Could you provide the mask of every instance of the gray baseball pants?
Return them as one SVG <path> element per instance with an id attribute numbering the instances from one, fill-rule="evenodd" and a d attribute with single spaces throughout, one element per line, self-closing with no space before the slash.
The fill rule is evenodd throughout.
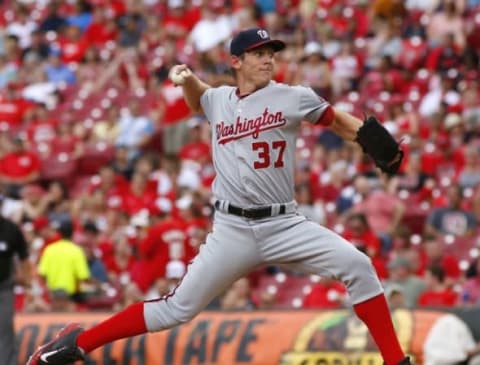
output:
<path id="1" fill-rule="evenodd" d="M 167 329 L 190 320 L 208 305 L 211 300 L 220 294 L 236 280 L 261 265 L 279 265 L 300 272 L 339 279 L 345 284 L 353 304 L 357 304 L 380 294 L 383 290 L 377 275 L 368 257 L 336 233 L 309 220 L 303 216 L 293 213 L 256 220 L 248 219 L 216 211 L 212 232 L 208 236 L 205 244 L 201 246 L 199 253 L 190 265 L 183 279 L 172 295 L 145 303 L 144 312 L 147 329 L 151 332 Z"/>

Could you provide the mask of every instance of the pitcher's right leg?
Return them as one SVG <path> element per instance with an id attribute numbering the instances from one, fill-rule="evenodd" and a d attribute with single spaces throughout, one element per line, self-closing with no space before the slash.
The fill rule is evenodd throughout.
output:
<path id="1" fill-rule="evenodd" d="M 208 236 L 206 244 L 202 245 L 199 253 L 189 266 L 183 279 L 172 295 L 152 301 L 136 303 L 115 314 L 86 331 L 74 324 L 69 325 L 61 331 L 54 340 L 38 348 L 30 358 L 29 365 L 48 365 L 50 356 L 55 360 L 55 364 L 66 364 L 71 362 L 75 359 L 81 360 L 84 354 L 88 353 L 99 347 L 116 340 L 150 332 L 158 331 L 169 328 L 192 319 L 198 313 L 216 296 L 226 289 L 232 282 L 248 273 L 252 269 L 260 264 L 261 259 L 256 241 L 248 222 L 242 219 L 225 215 L 217 212 L 212 233 Z"/>
<path id="2" fill-rule="evenodd" d="M 201 246 L 199 253 L 188 267 L 187 271 L 180 284 L 171 295 L 144 303 L 144 315 L 148 330 L 152 332 L 166 329 L 190 320 L 209 304 L 211 300 L 221 293 L 237 279 L 243 276 L 262 262 L 259 254 L 257 244 L 249 225 L 244 219 L 217 212 L 213 232 L 208 235 L 206 244 Z"/>

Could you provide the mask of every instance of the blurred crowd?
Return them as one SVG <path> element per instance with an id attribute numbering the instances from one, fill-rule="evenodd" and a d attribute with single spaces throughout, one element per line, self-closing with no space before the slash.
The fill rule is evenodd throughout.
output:
<path id="1" fill-rule="evenodd" d="M 288 44 L 287 50 L 277 54 L 275 79 L 279 82 L 308 85 L 334 105 L 360 117 L 374 113 L 403 145 L 406 157 L 398 175 L 382 176 L 357 144 L 345 143 L 329 130 L 317 126 L 303 125 L 298 141 L 295 192 L 299 211 L 344 236 L 372 259 L 393 307 L 478 305 L 480 300 L 480 61 L 480 0 L 210 0 L 19 0 L 0 3 L 0 178 L 2 215 L 19 224 L 27 240 L 35 275 L 31 283 L 16 286 L 16 310 L 24 312 L 117 309 L 136 301 L 167 294 L 176 286 L 211 228 L 212 204 L 210 186 L 214 178 L 210 152 L 208 123 L 202 115 L 191 115 L 180 90 L 168 80 L 168 69 L 178 63 L 188 64 L 203 80 L 213 85 L 235 83 L 229 68 L 228 40 L 240 29 L 259 25 Z M 348 306 L 348 297 L 342 285 L 326 278 L 308 277 L 273 266 L 260 269 L 241 279 L 208 306 L 213 309 L 332 308 Z M 75 257 L 75 264 L 64 264 L 66 255 Z"/>

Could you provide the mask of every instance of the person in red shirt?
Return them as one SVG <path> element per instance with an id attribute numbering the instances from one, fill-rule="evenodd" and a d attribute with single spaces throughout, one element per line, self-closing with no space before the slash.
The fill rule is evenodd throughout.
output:
<path id="1" fill-rule="evenodd" d="M 11 151 L 5 154 L 0 160 L 0 183 L 4 184 L 8 195 L 15 197 L 19 197 L 19 192 L 24 185 L 29 183 L 36 182 L 40 176 L 40 162 L 36 155 L 30 151 L 26 149 L 25 142 L 21 137 L 17 136 L 12 140 Z"/>
<path id="2" fill-rule="evenodd" d="M 198 7 L 195 7 L 188 4 L 183 0 L 168 0 L 168 8 L 163 23 L 165 29 L 169 36 L 179 39 L 187 38 L 189 32 L 193 29 L 194 25 L 201 19 L 201 13 Z"/>
<path id="3" fill-rule="evenodd" d="M 41 216 L 32 221 L 33 228 L 35 235 L 41 239 L 43 243 L 39 250 L 36 258 L 40 257 L 43 251 L 48 245 L 61 239 L 61 237 L 57 230 L 52 226 L 47 216 Z"/>
<path id="4" fill-rule="evenodd" d="M 1 93 L 0 98 L 0 125 L 5 123 L 7 128 L 18 127 L 22 123 L 23 119 L 31 104 L 20 96 L 19 85 L 9 84 L 7 88 Z"/>
<path id="5" fill-rule="evenodd" d="M 37 103 L 33 108 L 29 114 L 30 120 L 27 126 L 26 130 L 29 142 L 33 145 L 36 145 L 40 143 L 49 143 L 55 138 L 56 134 L 56 130 L 58 122 L 54 117 L 50 116 L 48 111 L 46 105 L 41 103 Z"/>
<path id="6" fill-rule="evenodd" d="M 445 272 L 441 266 L 433 265 L 427 269 L 425 277 L 427 288 L 420 296 L 418 300 L 418 305 L 423 307 L 427 306 L 432 307 L 452 307 L 458 302 L 458 295 L 450 288 L 445 284 Z"/>
<path id="7" fill-rule="evenodd" d="M 193 117 L 187 123 L 190 128 L 188 138 L 189 138 L 189 142 L 183 145 L 180 149 L 179 153 L 179 157 L 183 160 L 187 159 L 195 161 L 203 164 L 211 161 L 210 145 L 207 141 L 203 140 L 202 131 L 202 118 L 198 117 Z"/>
<path id="8" fill-rule="evenodd" d="M 109 279 L 114 285 L 124 286 L 130 283 L 131 277 L 131 271 L 135 263 L 135 258 L 132 245 L 128 241 L 127 237 L 121 236 L 114 242 L 113 249 L 113 253 L 103 258 L 102 259 L 106 267 Z"/>
<path id="9" fill-rule="evenodd" d="M 380 253 L 381 243 L 379 238 L 375 234 L 370 227 L 366 215 L 363 213 L 351 213 L 346 220 L 345 230 L 342 236 L 353 244 L 359 249 L 371 257 L 378 255 Z"/>
<path id="10" fill-rule="evenodd" d="M 148 209 L 155 203 L 156 197 L 156 192 L 152 189 L 148 183 L 148 177 L 147 177 L 140 173 L 134 173 L 131 180 L 130 186 L 125 192 L 122 197 L 122 209 L 126 212 L 130 214 L 134 214 L 138 212 L 143 209 Z"/>
<path id="11" fill-rule="evenodd" d="M 81 30 L 78 26 L 72 25 L 68 25 L 65 29 L 62 36 L 60 38 L 58 43 L 61 51 L 61 59 L 63 63 L 76 62 L 80 62 L 83 58 L 87 48 L 88 48 L 88 43 L 82 35 Z"/>
<path id="12" fill-rule="evenodd" d="M 441 242 L 433 237 L 427 237 L 423 245 L 423 249 L 421 253 L 419 274 L 422 274 L 429 267 L 434 266 L 438 266 L 443 270 L 445 278 L 445 283 L 449 286 L 453 285 L 460 277 L 462 273 L 459 267 L 458 259 L 452 254 L 445 252 L 445 244 Z"/>
<path id="13" fill-rule="evenodd" d="M 384 261 L 381 255 L 381 242 L 378 236 L 373 232 L 368 223 L 366 215 L 362 213 L 353 213 L 348 216 L 346 222 L 345 231 L 342 233 L 343 237 L 353 244 L 360 250 L 365 253 L 370 257 L 379 277 L 382 279 L 388 278 L 388 272 Z"/>
<path id="14" fill-rule="evenodd" d="M 157 108 L 164 111 L 163 112 L 160 122 L 163 127 L 163 136 L 162 141 L 164 152 L 174 154 L 178 153 L 179 148 L 183 145 L 186 131 L 187 129 L 187 121 L 191 113 L 186 103 L 183 98 L 182 90 L 174 85 L 170 81 L 166 81 L 160 89 L 161 93 L 157 102 Z"/>
<path id="15" fill-rule="evenodd" d="M 303 308 L 311 308 L 334 309 L 343 307 L 346 297 L 346 290 L 343 284 L 330 278 L 324 278 L 320 279 L 322 280 L 313 286 L 311 292 L 304 297 Z"/>
<path id="16" fill-rule="evenodd" d="M 102 6 L 98 6 L 94 8 L 93 19 L 85 31 L 84 37 L 88 44 L 99 48 L 103 47 L 108 41 L 113 41 L 117 38 L 118 34 L 118 28 L 116 27 L 115 20 L 112 15 L 108 14 L 106 8 Z"/>

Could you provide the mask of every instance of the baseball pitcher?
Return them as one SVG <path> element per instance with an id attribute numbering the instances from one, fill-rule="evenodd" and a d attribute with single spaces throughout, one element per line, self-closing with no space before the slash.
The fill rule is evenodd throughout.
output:
<path id="1" fill-rule="evenodd" d="M 174 66 L 170 72 L 171 81 L 182 87 L 186 102 L 194 112 L 204 113 L 211 124 L 213 157 L 216 173 L 213 189 L 216 209 L 212 231 L 177 288 L 170 296 L 131 305 L 98 325 L 86 330 L 75 324 L 70 324 L 60 331 L 55 339 L 39 348 L 30 358 L 28 365 L 66 364 L 83 358 L 86 353 L 115 340 L 144 333 L 164 330 L 191 320 L 212 300 L 238 279 L 259 266 L 280 264 L 296 271 L 339 279 L 345 284 L 357 315 L 367 326 L 387 365 L 410 364 L 398 342 L 381 285 L 368 257 L 334 232 L 311 221 L 296 212 L 294 197 L 294 169 L 296 138 L 302 121 L 328 126 L 345 140 L 358 142 L 365 151 L 385 173 L 394 174 L 402 161 L 403 153 L 398 144 L 375 118 L 371 117 L 363 121 L 345 112 L 337 110 L 307 87 L 285 85 L 272 81 L 275 53 L 285 48 L 284 41 L 271 39 L 266 29 L 253 28 L 240 32 L 232 41 L 230 47 L 232 69 L 237 83 L 237 87 L 225 86 L 213 88 L 202 81 L 185 65 Z"/>

